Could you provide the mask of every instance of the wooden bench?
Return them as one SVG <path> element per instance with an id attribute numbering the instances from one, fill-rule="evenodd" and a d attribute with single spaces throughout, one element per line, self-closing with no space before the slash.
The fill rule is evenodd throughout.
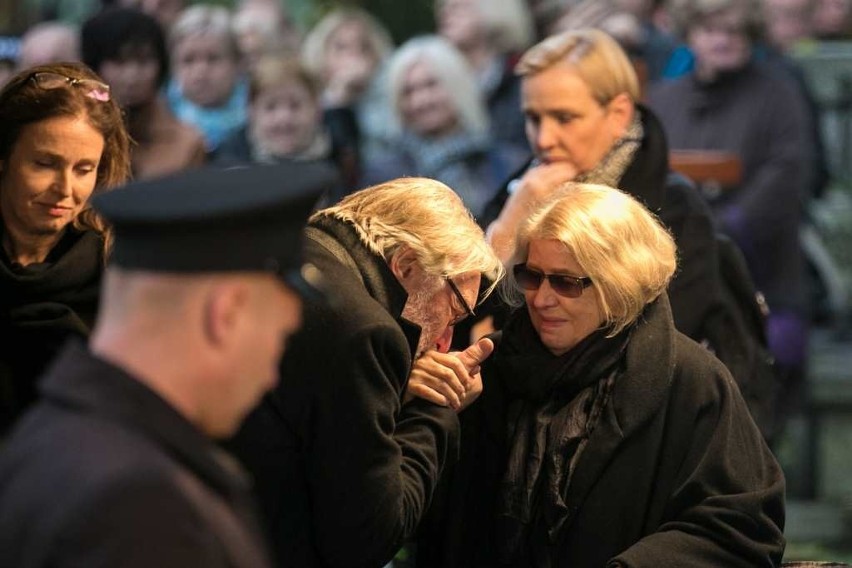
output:
<path id="1" fill-rule="evenodd" d="M 693 180 L 708 199 L 714 199 L 726 190 L 736 187 L 742 182 L 743 172 L 742 160 L 735 153 L 711 150 L 672 150 L 669 154 L 669 160 L 671 169 Z"/>

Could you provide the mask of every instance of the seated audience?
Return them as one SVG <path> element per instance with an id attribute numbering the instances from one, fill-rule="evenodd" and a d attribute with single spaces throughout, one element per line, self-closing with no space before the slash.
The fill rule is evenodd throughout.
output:
<path id="1" fill-rule="evenodd" d="M 386 95 L 383 89 L 385 62 L 393 50 L 393 43 L 389 33 L 382 24 L 367 12 L 356 7 L 340 7 L 332 10 L 315 25 L 306 38 L 302 52 L 303 63 L 323 82 L 322 102 L 327 114 L 354 113 L 356 118 L 359 155 L 362 160 L 369 161 L 379 158 L 385 149 L 384 142 L 388 137 L 391 118 Z"/>
<path id="2" fill-rule="evenodd" d="M 208 153 L 214 152 L 226 137 L 246 123 L 248 100 L 248 85 L 240 73 L 240 55 L 231 27 L 231 14 L 225 7 L 197 3 L 182 12 L 170 30 L 170 50 L 173 67 L 173 77 L 167 87 L 167 100 L 172 111 L 179 119 L 196 127 L 203 133 Z"/>
<path id="3" fill-rule="evenodd" d="M 325 199 L 334 202 L 354 188 L 357 176 L 357 161 L 353 142 L 332 138 L 333 129 L 324 124 L 320 101 L 319 81 L 292 56 L 267 56 L 258 63 L 250 81 L 249 124 L 235 132 L 223 142 L 216 154 L 216 161 L 221 164 L 246 163 L 274 163 L 284 161 L 313 161 L 326 162 L 335 167 L 340 175 L 341 185 Z"/>
<path id="4" fill-rule="evenodd" d="M 489 133 L 487 112 L 465 59 L 448 41 L 436 36 L 423 36 L 407 41 L 394 55 L 389 63 L 387 84 L 394 121 L 395 136 L 390 139 L 385 157 L 366 163 L 365 183 L 375 183 L 401 176 L 423 176 L 441 181 L 457 192 L 474 215 L 478 216 L 497 190 L 501 182 L 524 161 L 526 153 L 494 140 Z"/>
<path id="5" fill-rule="evenodd" d="M 131 154 L 131 165 L 134 178 L 139 179 L 162 176 L 202 164 L 205 158 L 204 140 L 196 129 L 180 121 L 173 115 L 159 91 L 168 78 L 169 62 L 165 38 L 160 26 L 153 17 L 137 10 L 126 8 L 114 8 L 104 10 L 86 22 L 82 29 L 82 49 L 84 62 L 101 75 L 110 86 L 112 95 L 124 111 L 130 135 L 134 142 Z"/>
<path id="6" fill-rule="evenodd" d="M 503 143 L 513 144 L 522 150 L 526 149 L 523 114 L 520 110 L 520 80 L 512 70 L 519 54 L 533 42 L 533 26 L 530 11 L 523 0 L 502 0 L 498 3 L 487 0 L 440 0 L 435 3 L 436 13 L 437 33 L 452 43 L 464 56 L 473 71 L 477 83 L 488 110 L 492 138 Z"/>
<path id="7" fill-rule="evenodd" d="M 298 52 L 300 41 L 299 34 L 287 16 L 281 3 L 276 0 L 241 0 L 235 9 L 232 21 L 232 27 L 240 54 L 246 71 L 251 74 L 260 60 L 266 56 L 273 55 L 294 54 Z"/>

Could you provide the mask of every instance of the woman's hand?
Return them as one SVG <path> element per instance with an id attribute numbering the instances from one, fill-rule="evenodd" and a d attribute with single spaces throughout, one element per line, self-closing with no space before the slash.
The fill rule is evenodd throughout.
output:
<path id="1" fill-rule="evenodd" d="M 514 192 L 510 194 L 503 209 L 497 219 L 488 227 L 487 238 L 498 256 L 506 264 L 514 253 L 514 239 L 521 222 L 544 203 L 548 201 L 563 184 L 573 180 L 578 173 L 574 165 L 565 161 L 536 165 L 528 169 L 518 181 Z"/>
<path id="2" fill-rule="evenodd" d="M 489 338 L 483 338 L 462 352 L 442 353 L 435 350 L 428 351 L 416 360 L 410 376 L 404 401 L 408 402 L 416 396 L 443 406 L 448 406 L 459 412 L 476 400 L 482 392 L 483 388 L 479 365 L 494 351 L 494 344 Z"/>

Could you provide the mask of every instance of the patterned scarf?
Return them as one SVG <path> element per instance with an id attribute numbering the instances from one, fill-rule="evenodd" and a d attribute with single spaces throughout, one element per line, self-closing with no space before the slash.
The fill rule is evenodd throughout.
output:
<path id="1" fill-rule="evenodd" d="M 639 111 L 637 110 L 631 123 L 623 137 L 619 139 L 599 163 L 592 169 L 582 174 L 578 175 L 575 181 L 579 182 L 600 184 L 618 188 L 622 177 L 628 167 L 632 162 L 636 153 L 640 146 L 644 136 L 644 132 Z"/>

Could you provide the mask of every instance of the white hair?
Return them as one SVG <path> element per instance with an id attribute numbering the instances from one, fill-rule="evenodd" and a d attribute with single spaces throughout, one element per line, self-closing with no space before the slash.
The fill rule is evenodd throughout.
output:
<path id="1" fill-rule="evenodd" d="M 390 126 L 393 131 L 401 132 L 403 128 L 400 107 L 400 102 L 404 76 L 414 63 L 423 62 L 428 64 L 440 83 L 452 96 L 460 124 L 465 131 L 476 134 L 482 134 L 488 131 L 488 116 L 480 90 L 475 80 L 473 71 L 462 54 L 448 40 L 436 35 L 426 35 L 411 39 L 401 46 L 390 60 L 388 69 L 387 86 L 395 123 Z"/>

